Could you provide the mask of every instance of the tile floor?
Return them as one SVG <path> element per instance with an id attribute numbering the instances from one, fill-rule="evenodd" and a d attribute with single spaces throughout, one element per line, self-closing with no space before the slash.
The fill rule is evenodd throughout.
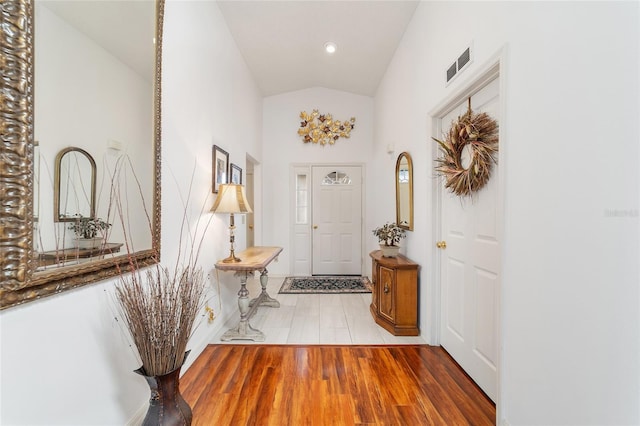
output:
<path id="1" fill-rule="evenodd" d="M 394 336 L 375 323 L 369 310 L 371 299 L 371 293 L 350 294 L 278 294 L 285 277 L 269 277 L 267 288 L 269 295 L 280 302 L 280 308 L 260 307 L 250 321 L 251 326 L 262 331 L 266 337 L 265 342 L 255 342 L 261 344 L 426 344 L 421 336 Z M 251 340 L 237 340 L 222 342 L 219 337 L 228 329 L 237 325 L 240 314 L 236 312 L 211 343 L 250 344 Z M 252 299 L 261 293 L 258 279 L 251 279 L 246 283 Z"/>

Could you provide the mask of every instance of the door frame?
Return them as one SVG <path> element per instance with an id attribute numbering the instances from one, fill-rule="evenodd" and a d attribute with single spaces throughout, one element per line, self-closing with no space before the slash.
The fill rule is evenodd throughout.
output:
<path id="1" fill-rule="evenodd" d="M 501 245 L 499 271 L 501 279 L 497 297 L 496 319 L 497 327 L 496 392 L 496 419 L 505 418 L 500 409 L 502 400 L 506 392 L 502 379 L 503 341 L 503 326 L 502 321 L 504 309 L 503 303 L 505 290 L 504 279 L 504 261 L 505 247 L 504 240 L 506 233 L 504 220 L 505 200 L 505 162 L 508 142 L 505 137 L 507 116 L 506 111 L 506 72 L 505 68 L 508 49 L 504 46 L 431 110 L 428 115 L 431 120 L 431 137 L 441 138 L 443 130 L 440 119 L 469 97 L 479 91 L 496 78 L 499 80 L 499 109 L 500 113 L 498 163 L 501 167 L 501 171 L 498 176 L 498 197 L 497 204 L 498 226 L 497 230 Z M 438 178 L 434 178 L 432 184 L 433 203 L 432 208 L 432 230 L 433 240 L 429 245 L 431 264 L 431 280 L 433 284 L 429 293 L 429 344 L 440 345 L 441 339 L 441 317 L 442 313 L 441 298 L 442 294 L 441 283 L 441 277 L 440 250 L 435 248 L 435 242 L 442 239 L 441 231 L 442 219 L 442 181 Z M 436 159 L 439 153 L 436 143 L 431 143 L 432 159 Z"/>
<path id="2" fill-rule="evenodd" d="M 290 202 L 289 211 L 290 213 L 289 234 L 290 245 L 294 253 L 296 249 L 295 229 L 296 189 L 295 184 L 296 172 L 302 169 L 306 169 L 310 180 L 312 178 L 312 167 L 359 167 L 361 170 L 361 239 L 360 243 L 361 249 L 361 255 L 360 262 L 361 274 L 365 275 L 364 253 L 365 247 L 365 235 L 364 231 L 366 220 L 366 163 L 353 162 L 343 163 L 330 162 L 328 163 L 290 163 L 290 181 L 289 198 Z M 313 255 L 312 244 L 313 233 L 312 230 L 313 194 L 310 192 L 309 199 L 310 203 L 309 207 L 310 211 L 309 223 L 307 225 L 307 231 L 309 236 L 307 249 L 309 254 L 309 264 L 305 275 L 311 276 L 312 270 Z M 293 255 L 290 258 L 290 271 L 295 271 L 295 259 Z M 312 180 L 310 189 L 313 190 Z"/>
<path id="3" fill-rule="evenodd" d="M 257 232 L 256 231 L 258 220 L 256 220 L 257 215 L 260 210 L 261 205 L 258 201 L 257 193 L 258 194 L 262 193 L 256 191 L 256 182 L 261 182 L 262 178 L 256 179 L 256 173 L 260 174 L 260 163 L 253 157 L 247 153 L 245 156 L 246 157 L 244 178 L 244 183 L 247 194 L 249 205 L 253 207 L 253 213 L 251 213 L 251 218 L 253 223 L 247 223 L 246 236 L 246 240 L 247 242 L 246 247 L 250 247 L 249 242 L 249 234 L 252 234 L 253 242 L 253 246 L 259 246 L 256 241 Z M 253 224 L 253 229 L 249 228 Z"/>

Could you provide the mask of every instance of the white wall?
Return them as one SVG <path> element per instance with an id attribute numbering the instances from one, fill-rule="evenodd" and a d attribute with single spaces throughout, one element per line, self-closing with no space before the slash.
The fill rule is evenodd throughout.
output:
<path id="1" fill-rule="evenodd" d="M 1 346 L 0 423 L 15 425 L 115 425 L 127 423 L 148 400 L 148 387 L 143 379 L 131 371 L 140 366 L 113 316 L 111 293 L 114 280 L 103 282 L 0 312 Z M 230 153 L 230 160 L 244 168 L 245 152 L 260 162 L 262 154 L 260 144 L 262 99 L 230 35 L 215 3 L 170 1 L 166 4 L 163 58 L 162 223 L 162 263 L 170 267 L 176 259 L 180 219 L 183 212 L 181 197 L 187 197 L 189 183 L 193 174 L 192 194 L 186 210 L 193 224 L 200 216 L 201 207 L 210 208 L 214 199 L 211 193 L 211 160 L 213 143 L 220 145 Z M 217 297 L 218 285 L 213 267 L 216 260 L 228 254 L 228 218 L 215 216 L 208 230 L 200 259 L 211 286 L 209 304 L 216 310 L 217 318 L 213 324 L 202 322 L 190 343 L 191 352 L 187 367 L 237 308 L 238 281 L 231 274 L 219 273 L 221 300 Z M 238 233 L 238 246 L 244 248 L 244 233 Z M 205 222 L 212 217 L 206 212 L 201 218 Z"/>
<path id="2" fill-rule="evenodd" d="M 146 198 L 150 200 L 152 192 L 152 124 L 153 110 L 150 101 L 153 91 L 152 81 L 136 72 L 86 35 L 56 15 L 40 1 L 35 6 L 35 21 L 38 27 L 35 33 L 35 139 L 40 145 L 40 194 L 37 229 L 35 240 L 39 251 L 46 251 L 73 247 L 75 234 L 67 228 L 69 223 L 54 223 L 53 198 L 55 158 L 59 151 L 68 147 L 78 147 L 88 152 L 96 163 L 96 215 L 114 225 L 108 230 L 109 242 L 124 242 L 123 229 L 110 204 L 110 185 L 117 157 L 108 151 L 108 142 L 117 140 L 122 146 L 121 153 L 129 156 Z M 138 215 L 130 218 L 132 234 L 127 239 L 134 248 L 150 248 L 151 237 L 145 215 Z M 134 212 L 141 209 L 141 197 L 134 182 L 129 182 L 129 205 Z M 90 180 L 84 182 L 83 190 L 90 194 Z"/>
<path id="3" fill-rule="evenodd" d="M 424 310 L 434 302 L 428 298 L 435 284 L 431 273 L 436 257 L 432 227 L 434 193 L 430 111 L 503 47 L 507 51 L 503 70 L 505 114 L 501 120 L 505 209 L 501 307 L 501 368 L 499 417 L 512 425 L 640 424 L 639 234 L 638 217 L 639 184 L 639 135 L 638 2 L 529 2 L 424 2 L 419 6 L 375 97 L 375 134 L 373 166 L 393 167 L 382 147 L 394 141 L 397 153 L 406 149 L 414 158 L 416 227 L 407 239 L 408 256 L 421 263 L 421 329 L 431 328 L 431 316 Z M 444 85 L 444 71 L 471 41 L 474 47 L 474 63 L 448 87 Z M 383 221 L 391 212 L 390 205 L 386 210 L 370 208 L 369 225 Z M 368 182 L 383 192 L 392 191 L 392 181 L 374 178 Z"/>
<path id="4" fill-rule="evenodd" d="M 290 270 L 291 249 L 290 234 L 291 195 L 293 191 L 290 185 L 291 164 L 357 164 L 361 163 L 365 165 L 365 180 L 371 172 L 366 166 L 372 157 L 373 130 L 373 98 L 324 88 L 311 88 L 265 98 L 263 104 L 263 186 L 264 212 L 262 224 L 263 245 L 272 245 L 284 247 L 277 263 L 273 263 L 269 270 L 271 274 L 286 275 Z M 343 121 L 355 117 L 355 125 L 350 138 L 341 138 L 333 145 L 325 145 L 305 143 L 297 133 L 301 120 L 299 116 L 303 110 L 310 114 L 316 108 L 321 113 L 331 113 L 334 119 Z M 375 197 L 376 189 L 367 186 L 367 197 L 371 196 Z"/>

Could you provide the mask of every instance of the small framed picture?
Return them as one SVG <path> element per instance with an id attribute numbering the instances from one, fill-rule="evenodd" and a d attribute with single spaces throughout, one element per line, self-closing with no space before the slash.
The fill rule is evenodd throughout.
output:
<path id="1" fill-rule="evenodd" d="M 231 183 L 238 184 L 242 184 L 242 169 L 238 166 L 235 164 L 231 163 L 230 165 L 230 169 Z"/>
<path id="2" fill-rule="evenodd" d="M 213 193 L 218 193 L 219 185 L 228 183 L 228 172 L 229 156 L 228 152 L 216 145 L 213 145 L 213 152 L 212 175 L 213 179 L 212 190 Z"/>

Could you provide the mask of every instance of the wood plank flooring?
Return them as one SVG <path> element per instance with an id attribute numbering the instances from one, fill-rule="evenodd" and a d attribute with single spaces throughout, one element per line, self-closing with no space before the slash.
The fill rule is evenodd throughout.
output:
<path id="1" fill-rule="evenodd" d="M 381 346 L 276 345 L 209 345 L 181 379 L 181 392 L 193 410 L 193 425 L 391 425 L 495 425 L 495 406 L 442 348 L 422 345 Z"/>

